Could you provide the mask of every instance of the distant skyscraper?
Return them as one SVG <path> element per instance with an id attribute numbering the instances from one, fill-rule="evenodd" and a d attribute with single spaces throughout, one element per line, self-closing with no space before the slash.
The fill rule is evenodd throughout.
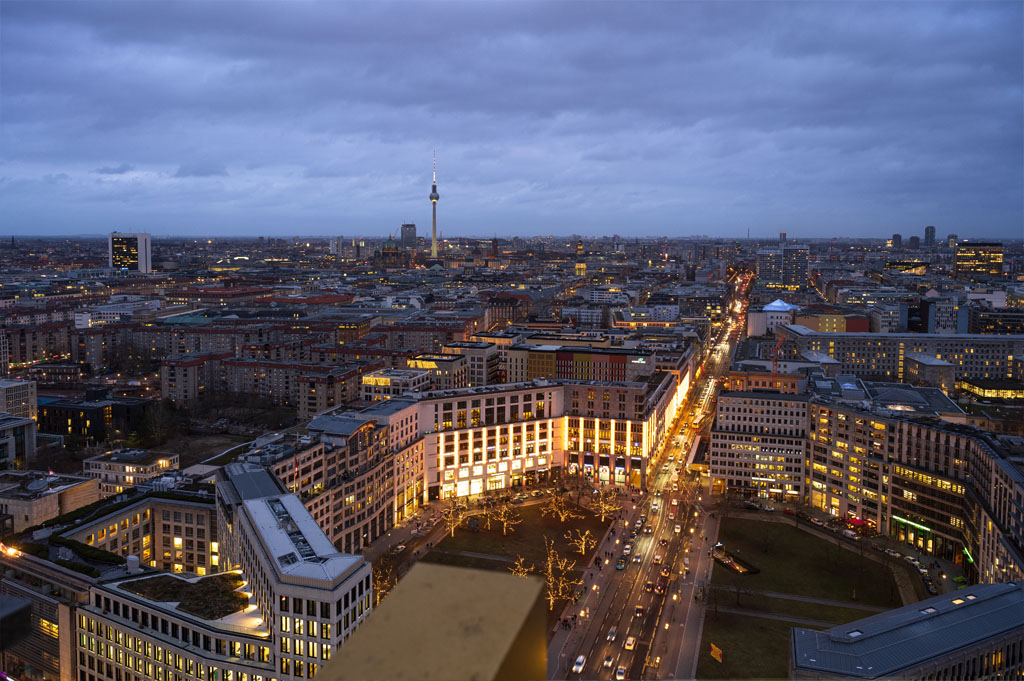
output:
<path id="1" fill-rule="evenodd" d="M 330 240 L 329 245 L 329 253 L 336 256 L 342 256 L 344 252 L 344 237 L 339 236 Z"/>
<path id="2" fill-rule="evenodd" d="M 903 247 L 902 240 L 902 235 L 897 233 L 892 235 L 892 249 L 900 249 Z"/>
<path id="3" fill-rule="evenodd" d="M 417 234 L 416 231 L 416 225 L 411 223 L 401 225 L 401 247 L 404 249 L 414 249 L 416 245 Z"/>
<path id="4" fill-rule="evenodd" d="M 432 190 L 429 196 L 432 206 L 432 235 L 431 258 L 435 259 L 438 257 L 437 240 L 437 231 L 436 208 L 439 197 L 436 184 L 436 153 L 434 156 Z"/>
<path id="5" fill-rule="evenodd" d="M 784 245 L 787 241 L 787 233 L 785 232 L 780 232 L 779 235 L 779 242 Z"/>
<path id="6" fill-rule="evenodd" d="M 947 248 L 956 248 L 958 241 L 958 235 L 954 234 L 947 235 Z"/>
<path id="7" fill-rule="evenodd" d="M 807 281 L 809 254 L 809 246 L 788 244 L 783 249 L 783 264 L 782 281 L 785 286 L 805 286 Z"/>
<path id="8" fill-rule="evenodd" d="M 912 250 L 918 250 L 920 247 L 920 237 L 916 236 L 910 236 L 909 240 L 909 248 Z"/>
<path id="9" fill-rule="evenodd" d="M 935 238 L 936 228 L 933 226 L 926 226 L 924 232 L 924 244 L 926 248 L 931 248 L 935 246 Z"/>
<path id="10" fill-rule="evenodd" d="M 111 268 L 123 271 L 145 273 L 151 273 L 151 235 L 147 233 L 126 233 L 114 232 L 108 235 L 108 264 Z"/>

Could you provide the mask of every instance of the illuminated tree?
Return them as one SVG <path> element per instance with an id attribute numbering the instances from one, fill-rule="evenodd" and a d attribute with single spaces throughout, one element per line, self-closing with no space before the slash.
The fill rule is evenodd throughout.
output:
<path id="1" fill-rule="evenodd" d="M 577 587 L 582 584 L 582 580 L 574 575 L 575 561 L 559 556 L 554 546 L 554 542 L 545 536 L 545 561 L 543 572 L 546 588 L 546 595 L 549 605 L 549 610 L 553 610 L 557 601 L 572 598 Z"/>
<path id="2" fill-rule="evenodd" d="M 493 510 L 494 520 L 502 526 L 502 530 L 503 536 L 507 535 L 508 531 L 515 531 L 515 526 L 523 522 L 523 520 L 521 516 L 514 506 L 505 501 Z"/>
<path id="3" fill-rule="evenodd" d="M 571 503 L 565 494 L 556 492 L 551 495 L 547 503 L 541 510 L 542 516 L 551 515 L 558 518 L 563 523 L 572 518 L 582 518 L 582 515 L 576 512 L 572 507 Z"/>
<path id="4" fill-rule="evenodd" d="M 442 521 L 446 530 L 453 538 L 455 531 L 466 517 L 466 510 L 457 503 L 455 497 L 449 497 L 446 504 L 440 511 Z"/>
<path id="5" fill-rule="evenodd" d="M 375 608 L 380 603 L 389 592 L 397 583 L 397 567 L 388 556 L 384 556 L 377 561 L 373 568 L 372 575 L 372 581 L 375 598 Z"/>
<path id="6" fill-rule="evenodd" d="M 622 504 L 618 501 L 616 491 L 612 488 L 607 488 L 594 496 L 594 511 L 599 516 L 601 521 L 604 522 L 622 508 Z"/>
<path id="7" fill-rule="evenodd" d="M 590 549 L 596 546 L 597 540 L 592 535 L 590 530 L 582 530 L 577 529 L 574 536 L 573 531 L 567 532 L 564 536 L 568 541 L 570 545 L 574 547 L 581 555 L 586 555 Z"/>
<path id="8" fill-rule="evenodd" d="M 514 576 L 525 577 L 536 570 L 535 566 L 532 564 L 528 566 L 525 565 L 525 559 L 520 555 L 509 569 Z"/>

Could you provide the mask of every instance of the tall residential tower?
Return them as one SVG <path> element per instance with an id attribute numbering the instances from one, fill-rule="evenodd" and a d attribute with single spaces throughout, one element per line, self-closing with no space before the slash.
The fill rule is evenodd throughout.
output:
<path id="1" fill-rule="evenodd" d="M 431 257 L 435 259 L 438 257 L 437 244 L 437 231 L 436 208 L 439 197 L 436 184 L 436 155 L 435 153 L 433 167 L 433 177 L 432 190 L 429 196 L 432 206 L 432 234 Z"/>
<path id="2" fill-rule="evenodd" d="M 131 272 L 151 273 L 151 235 L 147 233 L 126 233 L 114 232 L 108 235 L 108 266 L 114 269 Z"/>

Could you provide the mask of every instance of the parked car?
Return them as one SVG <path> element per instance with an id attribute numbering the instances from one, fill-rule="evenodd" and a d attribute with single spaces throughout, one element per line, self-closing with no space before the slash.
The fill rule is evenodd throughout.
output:
<path id="1" fill-rule="evenodd" d="M 617 560 L 616 567 L 617 570 L 621 570 L 625 569 L 626 565 L 626 563 L 625 558 L 621 557 Z"/>

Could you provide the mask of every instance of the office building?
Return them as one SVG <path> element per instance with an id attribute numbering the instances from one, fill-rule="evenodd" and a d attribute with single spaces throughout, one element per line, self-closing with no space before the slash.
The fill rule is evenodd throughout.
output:
<path id="1" fill-rule="evenodd" d="M 766 283 L 781 283 L 783 276 L 783 256 L 781 248 L 768 248 L 758 250 L 756 262 L 757 272 L 757 276 L 760 281 Z"/>
<path id="2" fill-rule="evenodd" d="M 898 250 L 902 249 L 903 245 L 902 240 L 902 235 L 897 233 L 892 235 L 891 244 L 892 242 L 892 248 Z"/>
<path id="3" fill-rule="evenodd" d="M 431 389 L 449 389 L 466 387 L 468 380 L 468 358 L 462 355 L 441 353 L 424 353 L 407 360 L 408 368 L 427 371 L 431 378 Z"/>
<path id="4" fill-rule="evenodd" d="M 468 387 L 490 385 L 500 382 L 501 358 L 497 345 L 493 343 L 483 342 L 464 341 L 446 344 L 443 348 L 443 353 L 461 355 L 466 356 L 468 363 Z"/>
<path id="5" fill-rule="evenodd" d="M 108 266 L 113 269 L 124 272 L 151 273 L 151 235 L 147 233 L 127 233 L 113 232 L 108 235 Z"/>
<path id="6" fill-rule="evenodd" d="M 431 390 L 431 374 L 428 370 L 405 369 L 393 369 L 385 368 L 362 376 L 362 401 L 371 402 L 390 399 L 411 391 L 417 392 Z"/>
<path id="7" fill-rule="evenodd" d="M 906 681 L 926 681 L 940 679 L 1020 679 L 1024 672 L 1024 581 L 999 584 L 975 585 L 824 630 L 814 630 L 796 627 L 791 630 L 790 679 L 900 679 Z"/>
<path id="8" fill-rule="evenodd" d="M 783 262 L 782 275 L 782 284 L 788 288 L 799 288 L 807 285 L 808 277 L 809 247 L 805 245 L 787 244 L 782 251 Z"/>
<path id="9" fill-rule="evenodd" d="M 10 414 L 0 412 L 0 470 L 9 469 L 23 469 L 29 467 L 36 450 L 36 421 L 31 418 L 14 416 Z"/>
<path id="10" fill-rule="evenodd" d="M 956 246 L 954 258 L 954 270 L 956 278 L 967 279 L 983 279 L 1001 277 L 1003 268 L 1003 244 L 991 242 L 961 242 Z"/>
<path id="11" fill-rule="evenodd" d="M 816 352 L 840 363 L 839 372 L 865 378 L 877 378 L 883 380 L 904 380 L 904 360 L 907 353 L 925 354 L 948 362 L 953 365 L 957 380 L 964 378 L 1009 378 L 1012 371 L 1013 358 L 1024 356 L 1024 335 L 978 335 L 943 333 L 927 334 L 903 333 L 828 333 L 816 332 L 799 325 L 786 325 L 778 328 L 784 340 L 782 352 L 791 352 L 800 357 L 814 357 Z"/>
<path id="12" fill-rule="evenodd" d="M 42 471 L 20 470 L 0 470 L 0 531 L 5 535 L 10 532 L 18 533 L 58 516 L 95 502 L 100 498 L 97 481 L 88 477 L 73 475 L 55 475 Z"/>
<path id="13" fill-rule="evenodd" d="M 935 238 L 936 228 L 933 226 L 926 226 L 924 230 L 924 246 L 929 249 L 935 247 Z"/>
<path id="14" fill-rule="evenodd" d="M 400 242 L 402 249 L 407 250 L 415 249 L 417 240 L 416 224 L 408 223 L 401 226 L 401 237 Z"/>
<path id="15" fill-rule="evenodd" d="M 18 380 L 0 379 L 0 413 L 7 413 L 17 417 L 23 417 L 37 419 L 37 407 L 36 380 Z"/>

